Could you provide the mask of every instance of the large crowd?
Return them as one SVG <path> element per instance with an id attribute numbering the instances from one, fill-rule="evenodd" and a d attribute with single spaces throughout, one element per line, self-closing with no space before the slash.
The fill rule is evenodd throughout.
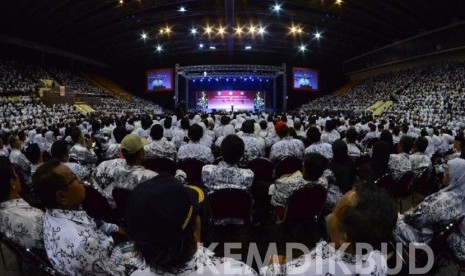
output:
<path id="1" fill-rule="evenodd" d="M 327 233 L 312 251 L 295 260 L 286 260 L 279 256 L 257 272 L 267 275 L 308 274 L 357 275 L 364 268 L 364 274 L 386 275 L 387 267 L 380 245 L 395 242 L 405 244 L 430 243 L 448 223 L 459 221 L 464 214 L 465 160 L 464 126 L 459 123 L 462 105 L 448 104 L 451 99 L 459 103 L 463 89 L 463 64 L 451 64 L 404 71 L 370 79 L 340 98 L 330 97 L 310 103 L 291 114 L 215 113 L 166 114 L 156 105 L 137 98 L 131 103 L 109 98 L 93 108 L 97 111 L 84 116 L 68 105 L 44 106 L 37 97 L 0 98 L 0 192 L 0 233 L 15 243 L 44 252 L 53 268 L 63 275 L 177 275 L 212 274 L 255 275 L 257 271 L 236 259 L 216 257 L 210 249 L 201 246 L 201 208 L 216 194 L 224 190 L 241 192 L 253 199 L 253 226 L 270 223 L 272 211 L 286 208 L 299 191 L 312 186 L 324 190 L 320 215 L 324 217 Z M 116 220 L 103 222 L 85 202 L 88 188 L 98 193 L 116 214 L 119 207 L 115 193 L 123 189 L 129 193 L 125 215 Z M 396 201 L 408 194 L 395 194 L 401 184 L 409 194 L 425 178 L 427 183 L 420 192 L 427 197 L 407 211 L 397 207 Z M 445 245 L 456 259 L 465 261 L 465 237 L 462 231 L 455 231 L 446 238 Z M 383 117 L 375 118 L 363 111 L 370 103 L 393 95 L 398 101 Z M 258 179 L 257 161 L 274 169 L 265 172 L 266 179 Z M 199 163 L 199 179 L 193 179 L 192 168 L 185 164 Z M 361 254 L 357 247 L 368 243 L 373 249 Z M 117 244 L 116 233 L 130 242 Z M 166 170 L 167 163 L 173 164 L 174 170 Z M 428 109 L 437 102 L 438 108 Z"/>

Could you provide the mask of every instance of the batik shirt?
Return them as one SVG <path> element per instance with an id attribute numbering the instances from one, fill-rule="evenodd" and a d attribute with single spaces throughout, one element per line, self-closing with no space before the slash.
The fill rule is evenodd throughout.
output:
<path id="1" fill-rule="evenodd" d="M 129 190 L 133 190 L 138 184 L 142 182 L 150 179 L 158 175 L 156 172 L 146 169 L 142 166 L 130 166 L 125 164 L 114 169 L 114 181 L 108 186 L 104 189 L 104 195 L 113 206 L 113 201 L 112 192 L 114 188 L 119 188 Z"/>
<path id="2" fill-rule="evenodd" d="M 137 276 L 174 275 L 178 276 L 211 275 L 258 275 L 255 271 L 244 263 L 231 258 L 224 257 L 222 258 L 214 256 L 214 252 L 206 248 L 199 246 L 193 257 L 183 267 L 178 269 L 174 274 L 168 273 L 152 268 L 146 266 L 130 274 L 132 276 Z"/>
<path id="3" fill-rule="evenodd" d="M 411 162 L 411 168 L 414 174 L 414 179 L 418 179 L 421 173 L 424 169 L 432 169 L 432 163 L 430 159 L 426 154 L 422 153 L 415 153 L 411 155 L 410 154 L 409 158 Z"/>
<path id="4" fill-rule="evenodd" d="M 309 147 L 308 146 L 305 150 L 305 154 L 312 153 L 318 153 L 322 155 L 328 159 L 329 160 L 331 160 L 333 158 L 333 154 L 332 147 L 329 143 L 322 142 L 312 143 Z"/>
<path id="5" fill-rule="evenodd" d="M 68 162 L 66 163 L 62 163 L 66 166 L 77 176 L 81 179 L 84 180 L 90 178 L 92 175 L 92 170 L 89 168 L 80 164 L 72 162 Z"/>
<path id="6" fill-rule="evenodd" d="M 105 153 L 105 157 L 104 155 L 105 160 L 109 160 L 119 158 L 119 157 L 121 153 L 121 148 L 120 144 L 110 144 L 106 152 Z"/>
<path id="7" fill-rule="evenodd" d="M 145 158 L 167 158 L 172 160 L 176 162 L 177 158 L 177 150 L 175 145 L 171 142 L 164 140 L 157 140 L 159 141 L 154 141 L 151 143 L 145 146 L 144 147 L 145 154 Z"/>
<path id="8" fill-rule="evenodd" d="M 352 158 L 357 158 L 361 156 L 361 152 L 360 150 L 355 143 L 347 143 L 348 151 L 348 156 Z"/>
<path id="9" fill-rule="evenodd" d="M 231 188 L 241 189 L 248 190 L 251 186 L 254 178 L 254 174 L 251 170 L 238 168 L 237 165 L 231 165 L 223 161 L 222 161 L 217 165 L 205 165 L 202 169 L 202 181 L 209 191 L 212 192 L 220 189 Z"/>
<path id="10" fill-rule="evenodd" d="M 409 158 L 409 155 L 405 153 L 402 153 L 398 154 L 391 154 L 390 157 L 388 165 L 390 171 L 393 179 L 395 181 L 399 180 L 402 176 L 404 174 L 407 172 L 412 170 L 411 162 Z"/>
<path id="11" fill-rule="evenodd" d="M 9 156 L 9 152 L 7 148 L 4 146 L 4 147 L 0 149 L 0 157 L 7 157 Z"/>
<path id="12" fill-rule="evenodd" d="M 43 235 L 44 212 L 39 209 L 30 206 L 27 202 L 20 198 L 18 199 L 8 200 L 0 204 L 0 232 L 10 240 L 21 245 L 26 248 L 44 248 Z"/>
<path id="13" fill-rule="evenodd" d="M 28 186 L 32 185 L 31 172 L 31 170 L 32 164 L 20 150 L 13 148 L 12 149 L 9 158 L 11 163 L 14 164 L 20 175 L 25 184 Z"/>
<path id="14" fill-rule="evenodd" d="M 207 164 L 210 164 L 214 162 L 214 157 L 212 153 L 211 149 L 203 145 L 191 141 L 186 145 L 180 147 L 177 155 L 179 160 L 181 161 L 187 159 L 196 159 L 201 161 Z"/>
<path id="15" fill-rule="evenodd" d="M 283 176 L 275 181 L 274 186 L 270 191 L 272 191 L 271 204 L 275 206 L 286 206 L 288 200 L 294 191 L 298 190 L 304 187 L 311 186 L 319 185 L 327 189 L 328 187 L 328 180 L 324 177 L 319 178 L 317 181 L 309 181 L 304 179 L 302 173 L 299 171 L 297 171 L 292 174 L 287 176 Z"/>
<path id="16" fill-rule="evenodd" d="M 102 189 L 104 189 L 112 183 L 114 182 L 116 169 L 126 164 L 126 160 L 124 159 L 113 159 L 111 160 L 105 161 L 99 164 L 99 165 L 93 175 L 93 178 L 98 184 Z"/>
<path id="17" fill-rule="evenodd" d="M 387 263 L 380 251 L 372 251 L 365 255 L 353 255 L 336 249 L 331 245 L 324 241 L 318 243 L 311 252 L 289 262 L 284 265 L 274 264 L 260 269 L 261 275 L 271 276 L 276 275 L 361 275 L 380 276 L 387 275 Z"/>
<path id="18" fill-rule="evenodd" d="M 244 154 L 239 163 L 241 166 L 245 166 L 251 161 L 257 158 L 266 156 L 265 155 L 265 150 L 264 143 L 263 143 L 257 138 L 252 134 L 250 134 L 244 133 L 240 138 L 244 141 L 245 147 Z"/>
<path id="19" fill-rule="evenodd" d="M 108 235 L 118 230 L 117 225 L 108 224 L 104 224 L 99 228 L 96 223 L 85 211 L 75 210 L 47 209 L 44 221 L 44 239 L 45 247 L 48 258 L 55 269 L 60 273 L 64 275 L 123 275 L 124 267 L 114 262 L 110 259 L 111 252 L 113 248 L 113 239 Z"/>
<path id="20" fill-rule="evenodd" d="M 321 141 L 331 144 L 335 141 L 341 138 L 340 134 L 336 131 L 338 130 L 332 130 L 330 133 L 326 132 L 321 135 Z"/>
<path id="21" fill-rule="evenodd" d="M 91 166 L 92 164 L 96 164 L 98 160 L 97 156 L 93 150 L 91 148 L 90 150 L 83 146 L 79 144 L 75 144 L 69 151 L 69 157 L 75 159 L 76 162 L 82 165 Z"/>
<path id="22" fill-rule="evenodd" d="M 270 161 L 274 163 L 280 160 L 282 160 L 288 157 L 296 157 L 302 159 L 305 149 L 305 147 L 302 141 L 297 139 L 293 139 L 291 136 L 287 136 L 280 141 L 274 144 L 271 148 L 270 155 L 269 157 Z"/>

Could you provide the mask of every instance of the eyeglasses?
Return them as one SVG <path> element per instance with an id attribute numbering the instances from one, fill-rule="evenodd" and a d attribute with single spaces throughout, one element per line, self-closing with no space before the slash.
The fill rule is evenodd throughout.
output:
<path id="1" fill-rule="evenodd" d="M 77 180 L 81 183 L 82 183 L 82 181 L 79 177 L 75 176 L 73 178 L 62 187 L 62 189 L 64 189 L 71 185 L 73 182 Z"/>

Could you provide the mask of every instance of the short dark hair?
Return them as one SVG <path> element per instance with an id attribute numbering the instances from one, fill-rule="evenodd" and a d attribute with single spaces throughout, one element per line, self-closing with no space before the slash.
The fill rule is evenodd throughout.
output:
<path id="1" fill-rule="evenodd" d="M 260 123 L 259 123 L 262 130 L 266 130 L 268 125 L 266 121 L 265 120 L 261 120 Z"/>
<path id="2" fill-rule="evenodd" d="M 356 139 L 357 141 L 358 134 L 354 127 L 349 127 L 345 134 L 346 135 L 346 139 L 348 143 L 355 143 Z"/>
<path id="3" fill-rule="evenodd" d="M 415 146 L 418 151 L 424 153 L 428 146 L 428 141 L 425 137 L 421 136 L 417 138 L 415 142 Z"/>
<path id="4" fill-rule="evenodd" d="M 310 141 L 312 143 L 319 142 L 321 138 L 321 134 L 318 128 L 314 126 L 311 126 L 307 131 L 307 137 Z"/>
<path id="5" fill-rule="evenodd" d="M 226 125 L 230 123 L 230 118 L 229 116 L 225 116 L 225 115 L 221 117 L 220 121 L 221 125 Z"/>
<path id="6" fill-rule="evenodd" d="M 409 136 L 405 135 L 403 135 L 400 140 L 399 143 L 399 144 L 402 148 L 405 153 L 410 153 L 413 147 L 413 138 Z"/>
<path id="7" fill-rule="evenodd" d="M 70 135 L 73 142 L 73 143 L 77 143 L 82 134 L 82 132 L 80 128 L 78 127 L 74 127 L 72 130 Z"/>
<path id="8" fill-rule="evenodd" d="M 56 158 L 62 160 L 68 152 L 68 145 L 66 141 L 62 139 L 63 140 L 59 140 L 53 143 L 51 149 L 51 154 L 53 158 Z"/>
<path id="9" fill-rule="evenodd" d="M 147 130 L 153 123 L 153 122 L 152 118 L 148 115 L 144 115 L 141 119 L 141 127 L 145 130 Z"/>
<path id="10" fill-rule="evenodd" d="M 245 145 L 242 139 L 235 134 L 231 134 L 226 136 L 223 140 L 221 144 L 221 150 L 223 159 L 226 163 L 230 164 L 234 164 L 238 163 L 241 158 L 243 157 L 245 149 Z"/>
<path id="11" fill-rule="evenodd" d="M 189 127 L 188 133 L 188 137 L 194 142 L 196 142 L 200 140 L 202 138 L 203 134 L 203 129 L 200 125 L 196 124 L 193 124 L 193 125 Z"/>
<path id="12" fill-rule="evenodd" d="M 56 198 L 56 192 L 66 187 L 66 181 L 64 177 L 56 172 L 55 169 L 61 164 L 61 160 L 55 158 L 46 162 L 39 167 L 32 177 L 34 187 L 41 201 L 46 208 L 52 209 L 57 208 L 59 204 L 57 203 Z"/>
<path id="13" fill-rule="evenodd" d="M 150 133 L 151 138 L 154 140 L 160 140 L 163 136 L 164 129 L 163 128 L 160 124 L 156 124 L 152 126 Z"/>
<path id="14" fill-rule="evenodd" d="M 164 128 L 167 129 L 171 128 L 172 126 L 172 117 L 168 116 L 167 116 L 164 121 L 163 124 L 164 122 Z"/>
<path id="15" fill-rule="evenodd" d="M 27 147 L 25 155 L 29 161 L 33 164 L 37 164 L 40 160 L 42 153 L 40 148 L 38 144 L 36 143 L 32 143 L 34 144 L 31 144 Z"/>
<path id="16" fill-rule="evenodd" d="M 190 124 L 189 119 L 185 118 L 183 118 L 182 120 L 181 118 L 180 124 L 181 128 L 185 130 L 188 129 L 189 129 Z"/>
<path id="17" fill-rule="evenodd" d="M 316 181 L 322 176 L 324 172 L 327 168 L 329 163 L 328 159 L 319 153 L 313 152 L 305 155 L 303 163 L 305 174 L 308 178 L 308 180 L 312 181 Z"/>
<path id="18" fill-rule="evenodd" d="M 0 157 L 0 202 L 2 202 L 8 200 L 11 191 L 11 187 L 10 183 L 11 179 L 15 179 L 14 168 L 10 161 L 8 157 Z"/>
<path id="19" fill-rule="evenodd" d="M 123 126 L 117 126 L 113 131 L 113 135 L 117 143 L 120 144 L 121 142 L 127 134 L 127 129 Z"/>
<path id="20" fill-rule="evenodd" d="M 246 121 L 242 123 L 242 125 L 241 130 L 245 133 L 253 133 L 254 131 L 254 121 L 252 120 L 246 120 Z"/>
<path id="21" fill-rule="evenodd" d="M 397 221 L 397 214 L 396 205 L 393 199 L 383 191 L 376 188 L 372 189 L 368 189 L 361 185 L 356 187 L 356 201 L 354 205 L 344 209 L 341 221 L 341 226 L 349 237 L 351 242 L 355 247 L 357 243 L 368 243 L 375 249 L 381 250 L 381 244 L 390 241 L 392 237 L 392 233 Z"/>

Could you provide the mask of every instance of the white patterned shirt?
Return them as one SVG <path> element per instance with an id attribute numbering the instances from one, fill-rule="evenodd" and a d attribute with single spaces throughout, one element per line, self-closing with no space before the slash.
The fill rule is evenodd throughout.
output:
<path id="1" fill-rule="evenodd" d="M 321 141 L 331 144 L 335 141 L 341 138 L 341 137 L 338 131 L 334 129 L 330 132 L 326 132 L 321 135 Z"/>
<path id="2" fill-rule="evenodd" d="M 411 162 L 411 168 L 415 176 L 413 177 L 416 179 L 419 177 L 421 172 L 425 169 L 431 169 L 432 167 L 432 163 L 430 159 L 426 154 L 422 153 L 415 153 L 408 156 Z"/>
<path id="3" fill-rule="evenodd" d="M 411 162 L 409 158 L 409 155 L 405 153 L 402 153 L 398 154 L 391 154 L 390 157 L 388 165 L 390 171 L 392 176 L 393 180 L 399 180 L 402 176 L 404 174 L 407 172 L 412 170 Z"/>
<path id="4" fill-rule="evenodd" d="M 119 144 L 110 144 L 108 148 L 105 153 L 105 160 L 107 160 L 119 158 L 119 157 L 121 153 L 121 145 Z"/>
<path id="5" fill-rule="evenodd" d="M 319 141 L 321 142 L 314 143 L 305 149 L 305 154 L 312 153 L 318 153 L 322 155 L 328 159 L 328 160 L 332 160 L 333 156 L 332 146 L 328 143 L 324 142 Z"/>
<path id="6" fill-rule="evenodd" d="M 130 274 L 132 276 L 144 276 L 169 275 L 184 276 L 205 275 L 209 276 L 218 275 L 229 275 L 233 276 L 238 275 L 257 275 L 257 273 L 251 268 L 245 264 L 232 258 L 224 257 L 222 258 L 214 256 L 214 252 L 200 245 L 193 257 L 183 267 L 178 269 L 175 274 L 166 273 L 156 269 L 144 267 Z"/>
<path id="7" fill-rule="evenodd" d="M 115 177 L 115 170 L 120 167 L 126 165 L 126 160 L 124 159 L 111 159 L 113 160 L 102 161 L 104 162 L 100 163 L 93 175 L 93 178 L 98 184 L 102 189 L 104 189 L 108 186 L 114 181 Z"/>
<path id="8" fill-rule="evenodd" d="M 181 161 L 187 159 L 196 159 L 201 161 L 207 164 L 210 164 L 214 162 L 214 157 L 210 148 L 207 147 L 198 143 L 195 143 L 191 141 L 186 145 L 184 145 L 179 148 L 178 155 L 178 159 Z"/>
<path id="9" fill-rule="evenodd" d="M 244 155 L 239 162 L 240 165 L 245 166 L 251 161 L 257 158 L 266 156 L 265 155 L 265 148 L 264 143 L 263 143 L 256 137 L 252 134 L 249 134 L 245 133 L 240 137 L 242 139 L 245 145 Z"/>
<path id="10" fill-rule="evenodd" d="M 32 185 L 31 173 L 32 165 L 31 163 L 21 151 L 17 149 L 13 148 L 12 147 L 11 152 L 9 158 L 11 163 L 15 165 L 16 169 L 18 169 L 18 173 L 20 174 L 22 179 L 25 183 L 28 186 Z"/>
<path id="11" fill-rule="evenodd" d="M 0 204 L 0 230 L 6 237 L 14 242 L 19 244 L 26 248 L 44 248 L 43 235 L 43 229 L 44 213 L 39 209 L 30 206 L 27 202 L 20 198 L 6 201 Z"/>
<path id="12" fill-rule="evenodd" d="M 91 148 L 90 150 L 83 146 L 79 144 L 74 144 L 69 151 L 69 155 L 70 159 L 74 158 L 76 162 L 82 165 L 91 166 L 92 164 L 96 164 L 98 160 L 97 156 L 93 150 Z"/>
<path id="13" fill-rule="evenodd" d="M 119 229 L 116 225 L 103 224 L 99 229 L 95 220 L 87 215 L 86 211 L 75 210 L 47 209 L 44 221 L 44 240 L 46 252 L 49 259 L 54 268 L 60 273 L 66 275 L 123 275 L 124 267 L 113 262 L 110 258 L 111 252 L 113 248 L 113 239 L 109 234 Z"/>
<path id="14" fill-rule="evenodd" d="M 274 163 L 280 160 L 282 160 L 288 157 L 296 157 L 302 159 L 305 150 L 305 146 L 301 140 L 295 139 L 290 136 L 287 136 L 282 139 L 274 144 L 271 148 L 269 157 L 270 161 Z"/>
<path id="15" fill-rule="evenodd" d="M 347 143 L 348 151 L 348 156 L 350 157 L 354 157 L 356 158 L 361 156 L 361 152 L 359 148 L 357 147 L 355 143 Z"/>
<path id="16" fill-rule="evenodd" d="M 164 140 L 157 140 L 159 141 L 154 141 L 151 143 L 145 146 L 144 147 L 145 154 L 145 158 L 167 158 L 172 160 L 176 162 L 177 158 L 177 150 L 175 145 L 171 142 Z"/>
<path id="17" fill-rule="evenodd" d="M 221 189 L 232 188 L 248 190 L 252 185 L 254 174 L 251 170 L 238 168 L 237 165 L 231 165 L 223 161 L 222 161 L 217 165 L 207 165 L 203 166 L 202 171 L 202 182 L 208 189 L 211 192 Z"/>
<path id="18" fill-rule="evenodd" d="M 274 264 L 260 269 L 261 275 L 271 276 L 274 275 L 352 275 L 369 276 L 367 275 L 382 276 L 387 275 L 387 263 L 380 251 L 372 251 L 365 255 L 353 255 L 336 249 L 325 241 L 317 243 L 314 249 L 309 253 L 297 259 L 288 262 L 284 265 Z"/>

